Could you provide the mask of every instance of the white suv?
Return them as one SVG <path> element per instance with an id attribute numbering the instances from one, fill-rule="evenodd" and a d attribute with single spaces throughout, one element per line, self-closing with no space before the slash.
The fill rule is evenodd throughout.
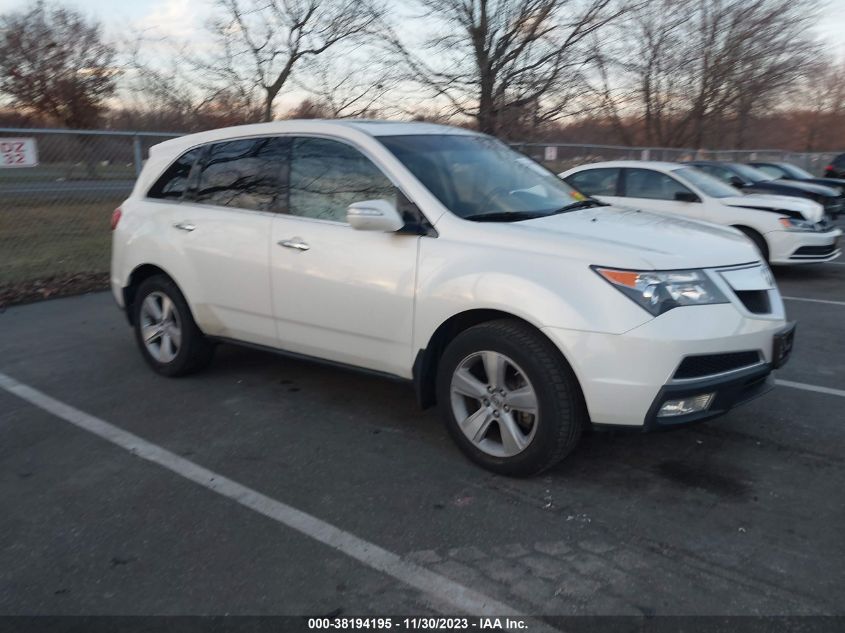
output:
<path id="1" fill-rule="evenodd" d="M 145 360 L 159 373 L 174 377 L 206 366 L 218 341 L 237 342 L 378 372 L 413 381 L 422 406 L 438 405 L 456 442 L 469 457 L 494 472 L 531 476 L 555 464 L 574 447 L 586 425 L 651 429 L 671 427 L 716 416 L 769 388 L 769 375 L 790 353 L 793 332 L 770 272 L 751 243 L 734 230 L 608 206 L 581 195 L 549 171 L 488 136 L 461 129 L 428 124 L 367 121 L 285 121 L 212 131 L 178 138 L 155 146 L 132 194 L 115 213 L 111 281 L 116 302 L 125 308 Z"/>

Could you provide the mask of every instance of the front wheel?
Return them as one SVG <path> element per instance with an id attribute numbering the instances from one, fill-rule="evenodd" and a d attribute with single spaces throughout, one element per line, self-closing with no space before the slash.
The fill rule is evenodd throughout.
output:
<path id="1" fill-rule="evenodd" d="M 577 443 L 587 420 L 586 408 L 579 385 L 570 367 L 550 341 L 528 326 L 514 320 L 499 320 L 474 326 L 458 335 L 445 350 L 438 367 L 437 388 L 438 404 L 450 433 L 463 452 L 476 463 L 496 473 L 514 476 L 533 476 L 551 467 L 567 455 Z"/>
<path id="2" fill-rule="evenodd" d="M 186 301 L 174 282 L 162 274 L 145 279 L 139 287 L 132 307 L 136 339 L 141 352 L 148 364 L 158 373 L 173 377 L 196 372 L 208 365 L 213 357 L 214 344 L 205 337 L 194 321 Z"/>

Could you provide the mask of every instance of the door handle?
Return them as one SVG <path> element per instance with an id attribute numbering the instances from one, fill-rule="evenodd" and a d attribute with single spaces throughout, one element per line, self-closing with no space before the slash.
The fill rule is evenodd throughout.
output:
<path id="1" fill-rule="evenodd" d="M 189 232 L 193 231 L 197 228 L 193 223 L 187 222 L 174 223 L 173 227 L 177 229 Z"/>
<path id="2" fill-rule="evenodd" d="M 310 249 L 310 246 L 299 237 L 295 237 L 287 240 L 282 240 L 278 242 L 278 245 L 288 248 L 290 248 L 302 251 L 306 251 Z"/>

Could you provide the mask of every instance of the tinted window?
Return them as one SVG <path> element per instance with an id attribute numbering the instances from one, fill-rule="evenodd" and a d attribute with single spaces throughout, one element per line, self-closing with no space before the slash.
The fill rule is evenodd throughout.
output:
<path id="1" fill-rule="evenodd" d="M 709 174 L 729 184 L 734 174 L 723 167 L 715 165 L 704 164 L 700 165 L 696 165 L 696 167 Z"/>
<path id="2" fill-rule="evenodd" d="M 557 176 L 529 158 L 512 150 L 498 140 L 485 136 L 464 134 L 424 135 L 382 136 L 377 139 L 400 160 L 403 164 L 448 210 L 463 218 L 502 213 L 552 213 L 584 197 Z"/>
<path id="3" fill-rule="evenodd" d="M 385 199 L 397 206 L 401 206 L 397 196 L 397 189 L 373 163 L 353 147 L 337 141 L 315 138 L 295 138 L 292 145 L 289 187 L 289 214 L 339 222 L 346 222 L 346 208 L 354 202 L 378 199 Z"/>
<path id="4" fill-rule="evenodd" d="M 159 199 L 181 199 L 187 188 L 190 173 L 193 166 L 201 152 L 201 149 L 194 149 L 184 154 L 167 169 L 160 177 L 151 188 L 148 193 L 148 197 Z"/>
<path id="5" fill-rule="evenodd" d="M 566 181 L 577 189 L 589 195 L 608 196 L 613 196 L 617 195 L 617 185 L 619 169 L 613 168 L 600 168 L 581 171 L 566 178 Z"/>
<path id="6" fill-rule="evenodd" d="M 776 166 L 772 165 L 760 165 L 756 165 L 755 168 L 763 172 L 767 175 L 773 178 L 782 178 L 788 175 L 780 168 Z"/>
<path id="7" fill-rule="evenodd" d="M 778 164 L 778 168 L 782 170 L 788 177 L 798 179 L 810 179 L 815 177 L 811 173 L 797 166 L 788 163 Z"/>
<path id="8" fill-rule="evenodd" d="M 681 180 L 699 188 L 705 195 L 716 198 L 723 198 L 737 196 L 737 190 L 710 174 L 696 167 L 683 167 L 673 171 L 673 175 L 677 177 Z"/>
<path id="9" fill-rule="evenodd" d="M 736 163 L 732 165 L 732 169 L 743 178 L 751 182 L 765 182 L 773 179 L 772 177 L 756 168 L 742 164 Z"/>
<path id="10" fill-rule="evenodd" d="M 624 188 L 626 197 L 666 200 L 675 200 L 675 194 L 680 192 L 691 193 L 689 189 L 682 185 L 675 179 L 665 174 L 656 171 L 644 169 L 626 169 L 624 176 Z"/>
<path id="11" fill-rule="evenodd" d="M 287 159 L 287 145 L 284 139 L 270 137 L 266 138 L 235 140 L 212 145 L 204 159 L 194 200 L 206 204 L 264 211 L 273 210 L 280 193 L 280 183 Z"/>
<path id="12" fill-rule="evenodd" d="M 839 167 L 845 167 L 845 154 L 839 154 L 834 158 L 833 163 L 835 165 Z"/>

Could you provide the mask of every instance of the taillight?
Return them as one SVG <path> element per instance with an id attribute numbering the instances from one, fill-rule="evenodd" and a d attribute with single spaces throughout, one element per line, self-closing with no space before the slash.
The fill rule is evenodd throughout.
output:
<path id="1" fill-rule="evenodd" d="M 117 227 L 122 215 L 122 211 L 120 206 L 113 211 L 111 219 L 111 230 L 114 231 Z"/>
<path id="2" fill-rule="evenodd" d="M 830 171 L 830 172 L 834 171 L 834 166 L 831 164 L 825 168 L 825 171 Z"/>

